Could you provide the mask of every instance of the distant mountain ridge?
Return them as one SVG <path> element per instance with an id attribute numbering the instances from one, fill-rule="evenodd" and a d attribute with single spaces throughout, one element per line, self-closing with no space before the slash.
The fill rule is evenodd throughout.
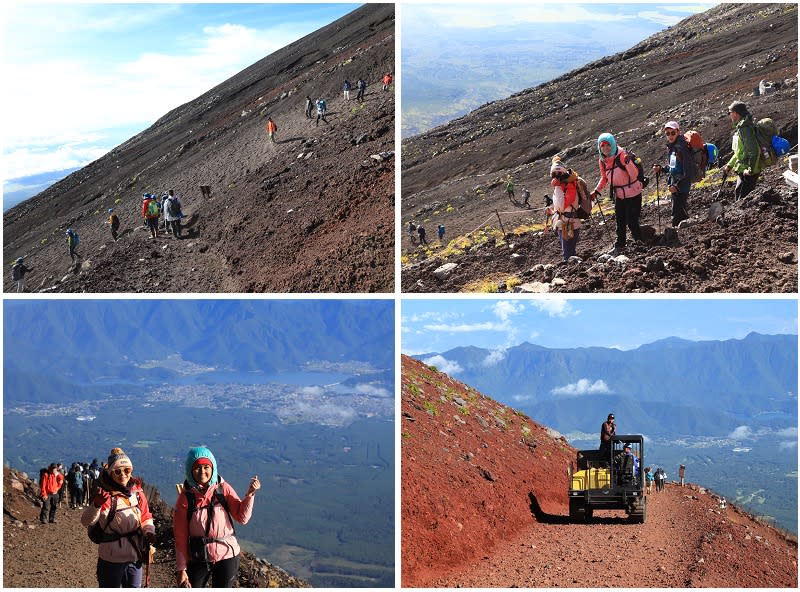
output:
<path id="1" fill-rule="evenodd" d="M 550 349 L 526 343 L 498 352 L 471 346 L 455 348 L 445 352 L 424 354 L 414 357 L 432 364 L 443 359 L 462 368 L 454 376 L 507 404 L 512 404 L 556 429 L 595 432 L 609 411 L 625 409 L 627 425 L 648 425 L 653 430 L 674 434 L 725 435 L 744 422 L 776 428 L 797 425 L 797 335 L 764 335 L 752 333 L 743 339 L 693 342 L 678 338 L 660 340 L 629 351 L 598 347 L 567 349 Z"/>
<path id="2" fill-rule="evenodd" d="M 101 388 L 86 385 L 99 377 L 107 375 L 126 380 L 168 380 L 176 374 L 168 368 L 140 368 L 134 365 L 180 353 L 185 362 L 240 371 L 258 371 L 269 373 L 295 369 L 307 362 L 361 361 L 380 369 L 392 368 L 393 352 L 384 345 L 393 342 L 394 317 L 392 301 L 370 302 L 368 307 L 357 301 L 238 301 L 234 307 L 226 300 L 192 301 L 168 300 L 119 301 L 110 306 L 108 301 L 54 301 L 6 301 L 4 320 L 4 394 L 6 403 L 25 399 L 34 391 L 41 400 L 58 400 L 70 394 L 83 398 Z"/>

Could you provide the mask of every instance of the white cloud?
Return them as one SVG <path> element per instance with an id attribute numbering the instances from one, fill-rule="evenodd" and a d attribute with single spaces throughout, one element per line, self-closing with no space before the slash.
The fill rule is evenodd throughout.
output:
<path id="1" fill-rule="evenodd" d="M 732 439 L 750 439 L 753 435 L 752 429 L 748 426 L 739 426 L 734 430 L 730 433 L 728 437 Z"/>
<path id="2" fill-rule="evenodd" d="M 319 386 L 307 386 L 299 389 L 298 393 L 302 395 L 317 396 L 321 395 L 325 392 L 323 388 Z"/>
<path id="3" fill-rule="evenodd" d="M 459 318 L 461 313 L 441 311 L 428 311 L 430 312 L 418 313 L 403 317 L 402 319 L 403 323 L 413 323 L 427 321 L 435 321 L 439 323 L 443 323 L 446 321 Z"/>
<path id="4" fill-rule="evenodd" d="M 238 25 L 227 24 L 217 27 L 206 27 L 188 54 L 169 54 L 164 51 L 145 51 L 129 59 L 108 63 L 105 55 L 79 59 L 50 56 L 45 60 L 8 62 L 4 66 L 4 82 L 15 91 L 5 95 L 3 130 L 4 139 L 3 154 L 5 179 L 85 165 L 147 127 L 171 110 L 195 98 L 264 57 L 303 35 L 302 31 L 277 28 L 260 30 Z M 47 149 L 55 138 L 66 138 L 58 149 Z M 84 143 L 86 136 L 105 138 L 88 145 Z M 117 130 L 113 138 L 108 137 L 111 129 Z M 54 93 L 53 89 L 69 89 L 65 92 Z M 149 44 L 142 44 L 143 51 Z"/>
<path id="5" fill-rule="evenodd" d="M 779 449 L 784 450 L 797 448 L 797 444 L 798 444 L 796 440 L 792 441 L 788 441 L 780 442 L 779 445 Z"/>
<path id="6" fill-rule="evenodd" d="M 518 394 L 516 395 L 512 395 L 511 399 L 515 402 L 518 403 L 522 403 L 534 400 L 535 396 L 528 394 Z"/>
<path id="7" fill-rule="evenodd" d="M 608 394 L 612 392 L 602 378 L 593 382 L 589 379 L 583 378 L 574 383 L 555 388 L 550 392 L 555 395 L 568 396 L 576 396 L 590 394 Z"/>
<path id="8" fill-rule="evenodd" d="M 775 431 L 775 435 L 780 438 L 788 438 L 790 437 L 797 438 L 798 434 L 798 427 L 788 427 L 786 428 Z"/>
<path id="9" fill-rule="evenodd" d="M 608 14 L 571 4 L 567 9 L 561 5 L 550 6 L 538 3 L 528 4 L 470 4 L 467 10 L 460 4 L 449 4 L 420 6 L 416 5 L 408 9 L 408 13 L 413 14 L 413 23 L 425 22 L 434 23 L 437 28 L 469 29 L 481 29 L 502 27 L 512 24 L 519 26 L 527 24 L 593 22 L 619 22 L 634 19 L 635 15 Z"/>
<path id="10" fill-rule="evenodd" d="M 389 397 L 393 394 L 384 387 L 380 387 L 372 384 L 359 384 L 354 388 L 355 392 L 359 394 L 363 394 L 371 396 L 385 397 Z"/>
<path id="11" fill-rule="evenodd" d="M 499 348 L 490 352 L 487 356 L 482 362 L 482 366 L 489 367 L 494 366 L 505 358 L 507 354 L 507 349 L 503 348 Z"/>
<path id="12" fill-rule="evenodd" d="M 660 24 L 669 27 L 675 25 L 686 17 L 686 15 L 680 15 L 668 14 L 658 11 L 651 10 L 649 11 L 642 11 L 638 13 L 639 18 Z"/>
<path id="13" fill-rule="evenodd" d="M 493 313 L 503 322 L 507 322 L 511 316 L 518 314 L 524 311 L 524 305 L 521 301 L 501 300 L 496 303 L 492 308 Z"/>
<path id="14" fill-rule="evenodd" d="M 423 360 L 423 363 L 434 366 L 439 370 L 447 374 L 456 374 L 463 371 L 463 369 L 457 362 L 448 360 L 439 354 Z"/>
<path id="15" fill-rule="evenodd" d="M 459 333 L 463 333 L 481 331 L 504 331 L 508 330 L 507 325 L 493 322 L 485 322 L 481 323 L 445 324 L 447 323 L 425 325 L 424 328 L 429 331 L 433 331 Z"/>
<path id="16" fill-rule="evenodd" d="M 558 317 L 563 318 L 577 315 L 578 311 L 574 311 L 569 301 L 561 298 L 541 298 L 541 299 L 530 300 L 531 305 L 538 309 L 539 311 L 544 312 L 551 317 Z"/>

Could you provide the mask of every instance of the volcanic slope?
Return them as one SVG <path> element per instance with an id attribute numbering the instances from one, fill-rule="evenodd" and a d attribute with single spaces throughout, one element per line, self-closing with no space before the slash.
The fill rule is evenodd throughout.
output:
<path id="1" fill-rule="evenodd" d="M 3 473 L 3 587 L 8 588 L 96 588 L 97 546 L 88 539 L 85 528 L 80 523 L 81 509 L 70 509 L 65 502 L 57 511 L 56 523 L 40 524 L 38 519 L 41 503 L 38 498 L 38 485 L 24 473 L 4 466 Z M 150 567 L 150 588 L 175 588 L 175 560 L 172 524 L 172 510 L 160 497 L 158 490 L 145 485 L 145 490 L 154 518 L 157 540 L 154 562 Z M 278 587 L 287 588 L 310 587 L 308 583 L 290 575 L 283 570 L 246 552 L 241 552 L 238 587 Z"/>
<path id="2" fill-rule="evenodd" d="M 567 469 L 576 452 L 562 436 L 419 361 L 403 355 L 401 414 L 401 528 L 402 586 L 411 587 L 663 587 L 797 587 L 797 540 L 729 504 L 725 510 L 719 508 L 719 498 L 701 485 L 668 483 L 663 492 L 649 495 L 646 524 L 630 524 L 623 512 L 596 512 L 593 522 L 574 524 L 568 520 Z"/>
<path id="3" fill-rule="evenodd" d="M 732 130 L 726 107 L 735 99 L 746 101 L 756 119 L 772 117 L 782 136 L 797 145 L 797 4 L 721 4 L 650 37 L 625 52 L 597 60 L 549 82 L 483 106 L 463 117 L 402 142 L 402 291 L 409 292 L 526 291 L 581 292 L 795 292 L 797 288 L 797 189 L 786 185 L 782 176 L 786 158 L 763 174 L 757 190 L 738 204 L 732 201 L 732 177 L 722 188 L 722 171 L 711 167 L 703 182 L 695 184 L 689 197 L 689 224 L 671 233 L 671 204 L 664 178 L 651 180 L 643 195 L 643 244 L 628 244 L 624 260 L 602 257 L 613 245 L 615 233 L 614 207 L 605 193 L 590 222 L 581 228 L 576 261 L 563 265 L 557 237 L 551 230 L 541 234 L 545 217 L 542 195 L 552 195 L 549 176 L 551 158 L 558 153 L 594 187 L 599 177 L 596 139 L 601 132 L 613 132 L 619 144 L 641 157 L 649 175 L 651 165 L 667 160 L 661 125 L 677 119 L 685 130 L 694 129 L 719 148 L 722 165 L 730 158 Z M 421 247 L 406 231 L 410 220 L 426 226 L 429 245 Z M 503 183 L 510 175 L 515 185 L 515 201 L 509 202 Z M 774 83 L 770 94 L 753 95 L 762 80 Z M 522 207 L 521 187 L 531 191 L 531 208 Z M 446 226 L 445 245 L 433 236 L 439 223 Z M 433 273 L 446 263 L 450 269 Z"/>
<path id="4" fill-rule="evenodd" d="M 26 287 L 34 291 L 73 292 L 389 292 L 394 290 L 394 88 L 382 91 L 381 77 L 394 69 L 394 5 L 370 3 L 267 57 L 194 100 L 171 111 L 146 130 L 45 191 L 4 213 L 4 260 L 7 266 L 19 255 L 33 271 L 26 276 Z M 161 193 L 171 188 L 183 200 L 184 236 L 180 241 L 162 232 L 154 242 L 141 224 L 142 193 Z M 328 107 L 327 122 L 305 118 L 305 96 L 326 98 Z M 361 77 L 368 83 L 364 102 L 343 99 L 341 87 L 346 78 L 354 84 Z M 64 233 L 69 226 L 79 231 L 81 264 L 72 267 Z M 115 243 L 105 222 L 109 207 L 114 207 L 121 220 L 120 238 Z M 269 115 L 277 123 L 276 143 L 270 143 L 264 129 Z M 210 186 L 211 198 L 201 196 L 200 186 Z M 6 276 L 4 290 L 17 289 Z"/>

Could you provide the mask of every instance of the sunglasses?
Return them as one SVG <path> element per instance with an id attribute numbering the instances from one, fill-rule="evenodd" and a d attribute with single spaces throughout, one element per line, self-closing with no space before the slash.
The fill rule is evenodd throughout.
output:
<path id="1" fill-rule="evenodd" d="M 118 476 L 120 476 L 124 474 L 126 475 L 130 475 L 132 473 L 132 469 L 128 467 L 124 467 L 126 468 L 118 468 L 113 470 L 113 473 Z"/>
<path id="2" fill-rule="evenodd" d="M 677 131 L 673 130 L 669 130 L 665 131 L 665 133 L 666 136 L 675 136 L 679 133 Z"/>

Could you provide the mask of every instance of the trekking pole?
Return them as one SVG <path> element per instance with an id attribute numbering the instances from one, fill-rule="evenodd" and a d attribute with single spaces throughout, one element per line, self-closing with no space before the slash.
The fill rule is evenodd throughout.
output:
<path id="1" fill-rule="evenodd" d="M 721 185 L 719 190 L 715 196 L 715 199 L 721 199 L 722 194 L 724 187 L 724 185 L 726 181 L 728 176 L 728 171 L 726 167 L 724 170 L 723 178 L 721 182 Z"/>
<path id="2" fill-rule="evenodd" d="M 600 197 L 599 194 L 596 200 L 596 203 L 603 219 L 603 226 L 606 233 L 607 235 L 610 231 L 608 229 L 607 220 L 600 204 Z"/>
<path id="3" fill-rule="evenodd" d="M 659 187 L 660 173 L 660 169 L 656 174 L 656 181 L 657 215 L 658 225 L 657 229 L 657 233 L 659 234 L 661 233 L 660 214 L 660 191 Z"/>

